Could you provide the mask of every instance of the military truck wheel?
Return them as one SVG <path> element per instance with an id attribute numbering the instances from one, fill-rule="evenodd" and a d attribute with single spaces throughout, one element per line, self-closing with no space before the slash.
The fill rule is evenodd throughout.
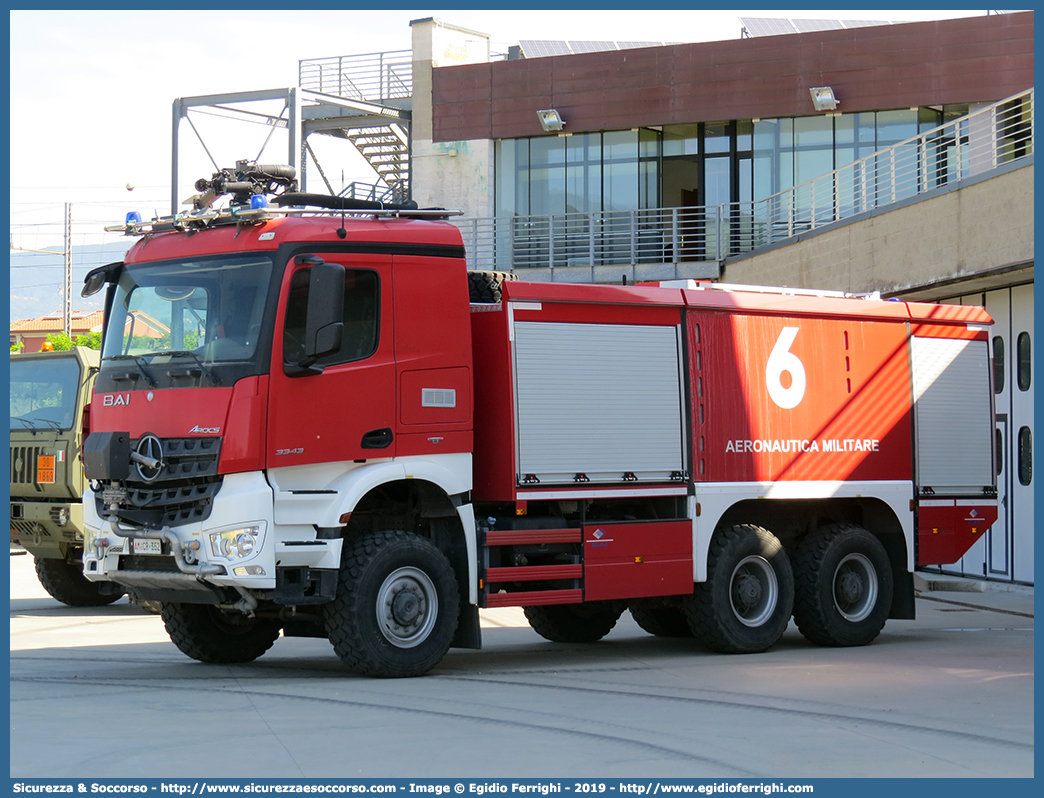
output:
<path id="1" fill-rule="evenodd" d="M 208 664 L 222 664 L 243 663 L 255 660 L 268 650 L 279 636 L 281 627 L 278 622 L 270 619 L 251 618 L 239 612 L 226 611 L 211 605 L 169 603 L 163 602 L 161 606 L 161 614 L 165 628 L 173 643 L 189 657 Z"/>
<path id="2" fill-rule="evenodd" d="M 469 302 L 474 303 L 499 303 L 502 298 L 502 288 L 505 281 L 519 279 L 513 273 L 498 271 L 485 271 L 469 270 L 467 274 L 469 291 Z"/>
<path id="3" fill-rule="evenodd" d="M 336 599 L 324 607 L 326 631 L 337 655 L 354 671 L 363 675 L 386 678 L 412 677 L 425 674 L 440 662 L 450 647 L 457 625 L 460 611 L 458 586 L 452 566 L 444 554 L 427 539 L 405 531 L 387 531 L 356 539 L 345 546 Z"/>
<path id="4" fill-rule="evenodd" d="M 632 604 L 628 607 L 634 620 L 644 631 L 655 636 L 677 638 L 692 637 L 693 634 L 684 611 L 679 607 L 653 607 L 636 604 Z"/>
<path id="5" fill-rule="evenodd" d="M 59 558 L 34 558 L 36 573 L 41 584 L 50 596 L 67 605 L 78 607 L 103 606 L 113 603 L 123 596 L 123 592 L 105 593 L 100 592 L 104 583 L 89 581 L 83 576 L 82 561 L 69 562 Z"/>
<path id="6" fill-rule="evenodd" d="M 570 605 L 548 605 L 524 607 L 524 613 L 532 628 L 545 639 L 555 642 L 572 643 L 589 643 L 598 641 L 610 632 L 622 614 L 624 606 L 615 602 L 589 602 L 584 604 Z"/>
<path id="7" fill-rule="evenodd" d="M 795 559 L 795 594 L 794 617 L 800 631 L 811 642 L 824 646 L 853 646 L 866 645 L 878 636 L 890 612 L 893 588 L 890 564 L 886 551 L 879 539 L 863 528 L 847 524 L 835 524 L 827 527 L 808 537 L 799 545 Z"/>
<path id="8" fill-rule="evenodd" d="M 717 530 L 712 538 L 708 560 L 708 580 L 697 584 L 694 594 L 685 598 L 683 604 L 691 628 L 695 636 L 713 650 L 725 653 L 754 653 L 766 650 L 778 641 L 789 623 L 794 599 L 794 577 L 789 559 L 779 540 L 764 528 L 744 524 Z"/>

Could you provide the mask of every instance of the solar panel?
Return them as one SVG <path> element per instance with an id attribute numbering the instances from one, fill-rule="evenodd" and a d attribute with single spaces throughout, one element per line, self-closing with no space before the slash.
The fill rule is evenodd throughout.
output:
<path id="1" fill-rule="evenodd" d="M 574 54 L 579 53 L 600 52 L 605 51 L 616 50 L 617 46 L 615 42 L 609 41 L 569 41 L 568 44 L 571 50 Z"/>
<path id="2" fill-rule="evenodd" d="M 761 36 L 795 33 L 798 31 L 789 20 L 778 18 L 740 18 L 741 24 L 750 36 Z"/>
<path id="3" fill-rule="evenodd" d="M 541 40 L 524 40 L 519 43 L 526 58 L 571 54 L 568 44 L 564 41 Z"/>
<path id="4" fill-rule="evenodd" d="M 661 46 L 671 43 L 659 42 L 646 42 L 630 41 L 624 42 L 602 41 L 571 41 L 547 40 L 523 40 L 518 43 L 524 57 L 529 58 L 585 53 L 611 51 L 648 47 Z"/>
<path id="5" fill-rule="evenodd" d="M 865 20 L 843 20 L 843 23 L 846 28 L 854 28 L 875 26 L 891 24 L 889 21 Z"/>
<path id="6" fill-rule="evenodd" d="M 791 21 L 800 33 L 808 32 L 843 29 L 843 23 L 839 20 L 807 19 L 795 19 Z"/>

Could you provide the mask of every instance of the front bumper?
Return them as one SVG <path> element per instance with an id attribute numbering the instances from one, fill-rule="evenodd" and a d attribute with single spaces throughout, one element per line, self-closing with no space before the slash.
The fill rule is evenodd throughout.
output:
<path id="1" fill-rule="evenodd" d="M 62 558 L 70 545 L 79 545 L 83 538 L 82 505 L 78 502 L 51 502 L 27 501 L 13 497 L 10 502 L 10 520 L 11 542 L 22 546 L 35 556 L 46 558 Z"/>
<path id="2" fill-rule="evenodd" d="M 191 594 L 213 594 L 211 587 L 225 587 L 253 594 L 276 590 L 278 568 L 297 568 L 335 571 L 339 568 L 341 539 L 318 540 L 314 525 L 274 523 L 272 488 L 260 471 L 226 476 L 207 520 L 159 529 L 132 527 L 100 517 L 94 492 L 85 493 L 83 520 L 85 529 L 84 550 L 84 574 L 90 581 L 111 581 L 129 587 L 164 592 L 169 598 L 183 592 L 187 601 L 193 600 Z"/>

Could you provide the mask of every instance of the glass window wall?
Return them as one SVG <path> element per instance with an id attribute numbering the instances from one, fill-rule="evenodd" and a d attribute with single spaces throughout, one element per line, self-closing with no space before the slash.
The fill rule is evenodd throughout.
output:
<path id="1" fill-rule="evenodd" d="M 966 105 L 941 108 L 906 109 L 788 118 L 726 121 L 501 141 L 496 144 L 496 212 L 497 216 L 581 213 L 758 202 L 853 163 L 863 162 L 843 185 L 832 186 L 825 197 L 815 197 L 815 213 L 852 213 L 909 196 L 922 187 L 944 184 L 953 170 L 953 142 L 940 139 L 929 143 L 926 153 L 913 143 L 888 156 L 874 157 L 875 153 L 941 125 L 944 121 L 967 112 Z M 919 166 L 903 185 L 891 182 L 894 157 L 897 167 L 910 158 Z M 814 203 L 808 198 L 809 214 Z"/>

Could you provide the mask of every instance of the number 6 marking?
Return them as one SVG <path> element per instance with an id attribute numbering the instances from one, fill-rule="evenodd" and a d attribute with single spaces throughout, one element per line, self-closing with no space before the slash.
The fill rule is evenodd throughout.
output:
<path id="1" fill-rule="evenodd" d="M 766 362 L 765 376 L 770 397 L 782 409 L 792 409 L 802 401 L 806 387 L 806 377 L 803 364 L 795 354 L 789 351 L 799 331 L 798 327 L 784 327 Z M 791 374 L 791 386 L 785 389 L 780 379 L 783 371 Z"/>

